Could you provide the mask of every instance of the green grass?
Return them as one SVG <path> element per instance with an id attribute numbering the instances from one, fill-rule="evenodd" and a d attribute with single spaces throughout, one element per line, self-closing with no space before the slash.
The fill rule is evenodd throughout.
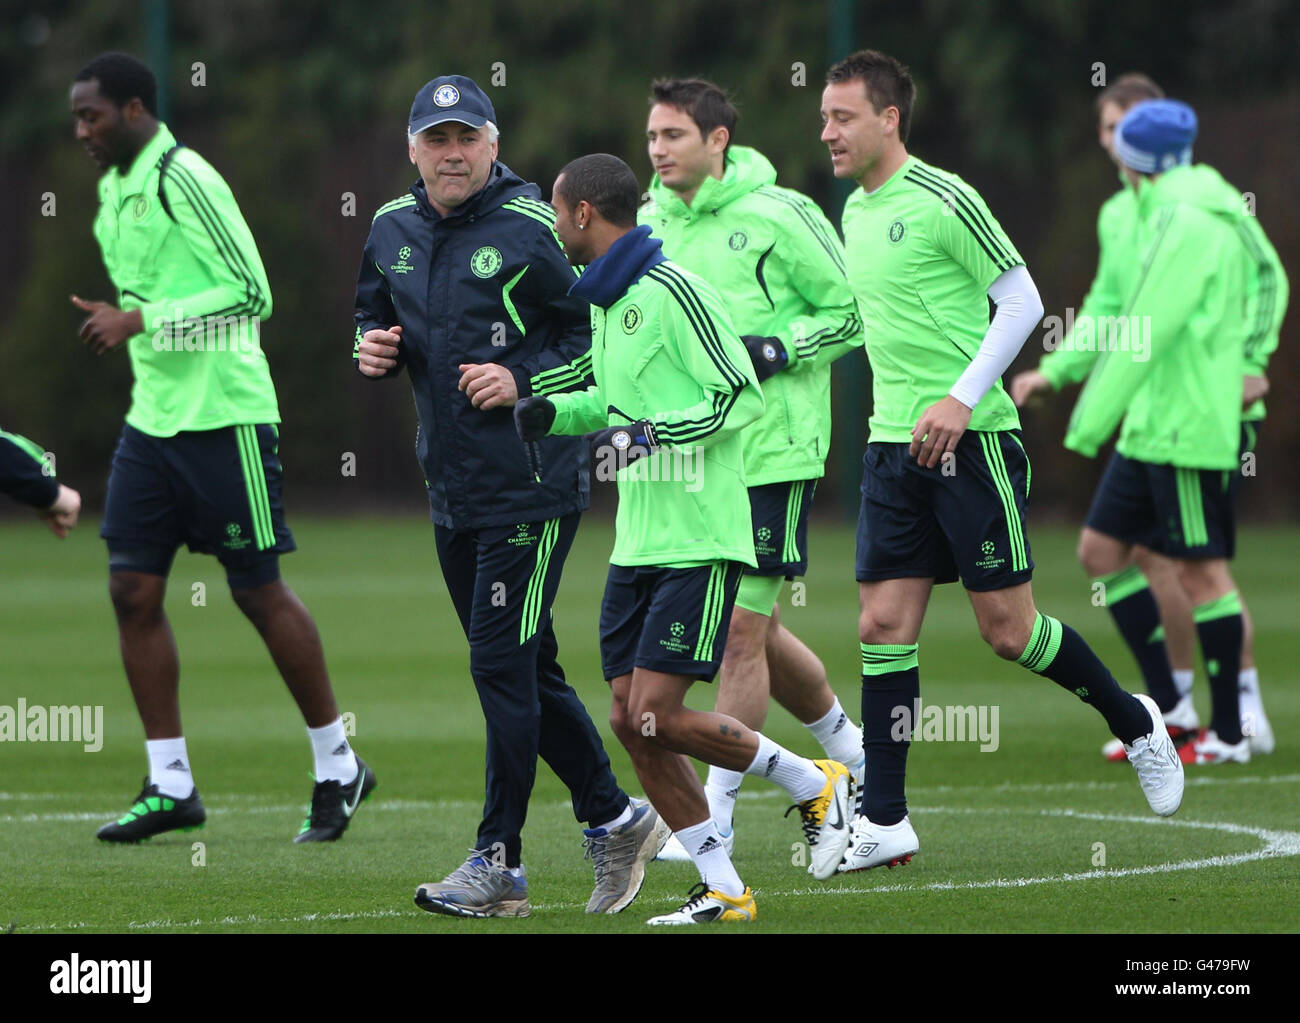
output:
<path id="1" fill-rule="evenodd" d="M 90 521 L 62 546 L 27 522 L 6 525 L 0 545 L 0 705 L 104 705 L 105 746 L 93 755 L 70 743 L 0 743 L 0 927 L 30 931 L 511 932 L 642 931 L 646 916 L 674 907 L 697 878 L 689 864 L 655 864 L 637 902 L 621 916 L 593 918 L 582 913 L 592 882 L 564 789 L 541 765 L 524 839 L 533 914 L 528 920 L 464 921 L 425 914 L 411 903 L 416 884 L 441 877 L 461 860 L 474 835 L 482 802 L 482 719 L 468 674 L 468 653 L 435 563 L 431 528 L 418 520 L 296 520 L 300 552 L 285 560 L 285 575 L 317 617 L 342 707 L 356 716 L 356 746 L 377 770 L 380 786 L 340 844 L 292 846 L 310 791 L 310 753 L 300 720 L 262 645 L 229 601 L 217 562 L 182 554 L 173 570 L 168 607 L 181 651 L 183 708 L 192 761 L 210 818 L 204 830 L 123 848 L 95 842 L 94 828 L 124 811 L 146 769 L 140 729 L 122 673 L 105 585 L 104 550 Z M 922 694 L 928 703 L 997 705 L 1001 745 L 984 754 L 972 743 L 917 743 L 910 757 L 909 796 L 923 851 L 903 870 L 878 870 L 819 885 L 791 861 L 800 833 L 775 787 L 749 779 L 738 806 L 737 868 L 758 893 L 758 931 L 1081 932 L 1294 931 L 1300 878 L 1300 697 L 1293 566 L 1300 562 L 1300 531 L 1254 529 L 1243 536 L 1236 574 L 1257 620 L 1261 678 L 1279 749 L 1245 767 L 1191 768 L 1182 810 L 1170 821 L 1151 816 L 1130 767 L 1103 763 L 1097 751 L 1108 734 L 1096 714 L 1051 683 L 997 659 L 978 639 L 968 603 L 959 587 L 936 590 L 921 639 Z M 858 676 L 852 530 L 815 523 L 805 605 L 783 612 L 786 622 L 821 655 L 844 705 L 857 717 Z M 612 532 L 594 518 L 581 528 L 555 607 L 563 663 L 603 735 L 621 783 L 637 792 L 629 762 L 607 728 L 608 697 L 599 673 L 596 620 Z M 1087 581 L 1072 559 L 1073 532 L 1034 529 L 1039 606 L 1077 627 L 1131 689 L 1134 671 L 1105 610 L 1091 606 Z M 813 750 L 809 736 L 783 711 L 774 708 L 766 732 L 803 753 Z M 711 687 L 697 685 L 690 699 L 699 707 L 711 701 Z M 1209 692 L 1198 678 L 1197 704 L 1206 716 Z M 206 606 L 194 606 L 195 583 L 206 584 Z M 207 865 L 195 866 L 194 840 L 202 841 Z M 1256 856 L 1268 845 L 1291 855 Z M 1093 862 L 1104 843 L 1105 871 Z"/>

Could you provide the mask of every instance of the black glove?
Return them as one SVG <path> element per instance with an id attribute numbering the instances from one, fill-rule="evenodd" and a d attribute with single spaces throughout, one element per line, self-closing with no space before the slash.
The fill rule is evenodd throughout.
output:
<path id="1" fill-rule="evenodd" d="M 789 354 L 781 340 L 775 337 L 745 335 L 740 338 L 749 353 L 759 382 L 767 379 L 786 368 L 789 362 Z"/>
<path id="2" fill-rule="evenodd" d="M 518 400 L 514 406 L 513 415 L 517 432 L 522 441 L 530 442 L 545 437 L 556 418 L 556 408 L 549 399 L 539 396 L 530 396 Z"/>
<path id="3" fill-rule="evenodd" d="M 597 466 L 606 465 L 616 471 L 637 460 L 650 455 L 658 449 L 658 442 L 653 424 L 647 420 L 639 420 L 625 426 L 611 427 L 588 435 L 593 464 Z"/>

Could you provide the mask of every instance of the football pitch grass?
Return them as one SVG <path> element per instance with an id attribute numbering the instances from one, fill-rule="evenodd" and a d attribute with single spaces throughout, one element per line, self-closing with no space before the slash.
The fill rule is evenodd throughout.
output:
<path id="1" fill-rule="evenodd" d="M 529 919 L 467 920 L 431 915 L 412 904 L 416 885 L 441 878 L 462 860 L 474 838 L 483 797 L 483 728 L 464 641 L 436 566 L 431 527 L 417 519 L 297 519 L 293 523 L 300 551 L 284 560 L 284 572 L 317 619 L 342 709 L 355 717 L 355 746 L 377 772 L 379 784 L 340 843 L 293 846 L 311 792 L 310 749 L 298 714 L 255 633 L 232 606 L 216 560 L 180 554 L 172 574 L 167 606 L 180 648 L 182 705 L 191 759 L 209 817 L 204 830 L 164 835 L 137 847 L 96 842 L 95 828 L 125 811 L 147 769 L 140 728 L 121 669 L 96 522 L 87 521 L 62 545 L 24 520 L 5 523 L 0 544 L 0 706 L 103 706 L 103 749 L 91 753 L 75 742 L 0 742 L 0 932 L 597 932 L 643 932 L 645 919 L 678 906 L 698 876 L 689 864 L 652 864 L 640 897 L 620 916 L 584 915 L 593 880 L 564 788 L 541 763 L 523 839 L 532 913 Z M 747 779 L 737 809 L 736 868 L 757 893 L 758 922 L 705 929 L 717 932 L 1276 932 L 1300 926 L 1300 635 L 1295 627 L 1300 531 L 1251 528 L 1240 537 L 1236 575 L 1256 620 L 1261 681 L 1278 751 L 1243 766 L 1189 767 L 1182 809 L 1167 821 L 1151 814 L 1129 765 L 1104 763 L 1098 749 L 1109 736 L 1097 714 L 1049 681 L 1000 660 L 980 641 L 965 594 L 956 586 L 936 588 L 919 643 L 923 703 L 997 709 L 997 749 L 981 752 L 979 741 L 916 741 L 909 757 L 909 801 L 921 851 L 909 866 L 815 882 L 800 863 L 802 834 L 782 792 L 760 779 Z M 852 529 L 814 521 L 803 606 L 783 597 L 783 620 L 823 658 L 845 710 L 859 717 L 859 681 Z M 608 694 L 599 672 L 596 624 L 613 528 L 591 515 L 568 559 L 555 611 L 562 663 L 600 730 L 621 784 L 639 794 L 630 762 L 608 729 Z M 1038 606 L 1078 628 L 1129 689 L 1139 688 L 1131 660 L 1073 558 L 1074 530 L 1032 528 Z M 775 706 L 764 731 L 799 752 L 813 754 L 811 737 Z M 1196 706 L 1207 717 L 1210 695 L 1198 669 Z M 711 707 L 712 687 L 696 685 L 690 703 Z"/>

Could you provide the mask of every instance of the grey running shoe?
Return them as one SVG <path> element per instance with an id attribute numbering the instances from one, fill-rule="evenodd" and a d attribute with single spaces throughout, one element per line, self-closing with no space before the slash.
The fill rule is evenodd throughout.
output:
<path id="1" fill-rule="evenodd" d="M 596 884 L 586 908 L 588 914 L 612 914 L 620 912 L 632 902 L 642 887 L 646 863 L 655 858 L 671 836 L 671 830 L 647 801 L 630 799 L 633 815 L 629 822 L 611 831 L 603 829 L 584 829 L 585 856 L 592 859 Z"/>
<path id="2" fill-rule="evenodd" d="M 471 849 L 469 858 L 442 881 L 423 884 L 418 887 L 415 896 L 415 903 L 427 911 L 457 916 L 478 918 L 497 917 L 526 917 L 530 915 L 526 879 L 522 873 L 517 878 L 506 868 L 493 863 L 487 851 Z"/>

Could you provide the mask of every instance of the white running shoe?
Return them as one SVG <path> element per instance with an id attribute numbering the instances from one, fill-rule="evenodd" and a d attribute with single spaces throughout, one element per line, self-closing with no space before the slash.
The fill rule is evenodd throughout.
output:
<path id="1" fill-rule="evenodd" d="M 1135 740 L 1133 744 L 1125 747 L 1127 757 L 1136 769 L 1141 787 L 1152 810 L 1162 816 L 1172 816 L 1180 806 L 1184 787 L 1184 770 L 1182 761 L 1165 725 L 1163 718 L 1155 701 L 1146 695 L 1136 695 L 1149 714 L 1153 724 L 1153 731 Z"/>
<path id="2" fill-rule="evenodd" d="M 654 859 L 663 862 L 692 862 L 690 855 L 674 833 Z M 734 850 L 735 838 L 733 825 L 732 831 L 721 835 L 725 851 L 730 859 Z"/>
<path id="3" fill-rule="evenodd" d="M 1240 699 L 1241 713 L 1241 724 L 1243 735 L 1248 739 L 1251 755 L 1270 755 L 1275 749 L 1275 741 L 1272 728 L 1257 697 L 1249 701 L 1243 692 Z"/>
<path id="4" fill-rule="evenodd" d="M 919 850 L 919 841 L 907 815 L 898 823 L 888 826 L 876 825 L 864 816 L 859 815 L 854 821 L 850 843 L 837 869 L 837 873 L 850 873 L 882 866 L 890 868 L 908 863 Z"/>
<path id="5" fill-rule="evenodd" d="M 1249 762 L 1251 757 L 1251 744 L 1249 739 L 1243 736 L 1242 740 L 1234 745 L 1221 741 L 1213 730 L 1205 730 L 1194 744 L 1195 763 L 1209 765 L 1233 762 L 1245 764 Z"/>
<path id="6" fill-rule="evenodd" d="M 1199 717 L 1195 709 L 1190 693 L 1181 697 L 1178 703 L 1170 712 L 1163 714 L 1163 720 L 1172 737 L 1176 739 L 1175 729 L 1194 732 L 1198 731 L 1200 727 Z"/>

